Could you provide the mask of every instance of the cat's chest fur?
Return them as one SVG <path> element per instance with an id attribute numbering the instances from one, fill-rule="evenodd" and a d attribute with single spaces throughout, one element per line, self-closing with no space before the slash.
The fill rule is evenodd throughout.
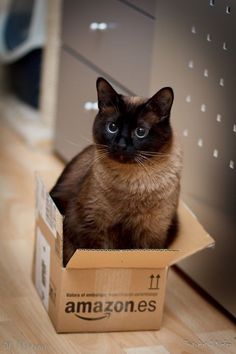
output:
<path id="1" fill-rule="evenodd" d="M 137 217 L 149 214 L 157 215 L 159 210 L 162 214 L 164 211 L 162 209 L 165 204 L 165 210 L 168 210 L 168 204 L 174 204 L 178 198 L 180 173 L 182 164 L 181 153 L 178 146 L 175 145 L 169 158 L 153 158 L 148 164 L 125 166 L 122 167 L 122 174 L 118 164 L 110 161 L 98 165 L 94 171 L 94 183 L 97 187 L 97 192 L 99 195 L 99 201 L 96 207 L 106 210 L 111 210 L 113 221 L 118 222 L 130 217 Z"/>

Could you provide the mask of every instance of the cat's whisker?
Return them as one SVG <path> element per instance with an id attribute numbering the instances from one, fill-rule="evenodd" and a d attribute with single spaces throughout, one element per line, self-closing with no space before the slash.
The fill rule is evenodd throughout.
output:
<path id="1" fill-rule="evenodd" d="M 100 151 L 98 150 L 97 149 L 97 154 L 96 158 L 99 157 L 106 156 L 107 155 L 107 151 L 103 150 L 105 151 L 101 150 Z"/>
<path id="2" fill-rule="evenodd" d="M 107 148 L 109 146 L 105 144 L 101 144 L 95 143 L 94 145 L 99 147 L 103 147 Z"/>
<path id="3" fill-rule="evenodd" d="M 63 139 L 65 142 L 70 144 L 71 145 L 78 147 L 81 146 L 79 144 L 72 141 L 66 138 L 63 138 Z"/>
<path id="4" fill-rule="evenodd" d="M 166 157 L 170 157 L 172 155 L 168 154 L 147 154 L 141 153 L 148 158 L 150 158 L 154 157 L 152 158 L 157 157 L 157 158 L 160 157 L 158 158 L 164 157 L 162 158 Z"/>
<path id="5" fill-rule="evenodd" d="M 95 159 L 92 160 L 91 166 L 94 166 L 97 162 L 102 160 L 107 156 L 107 152 L 98 152 L 97 157 L 96 155 Z"/>
<path id="6" fill-rule="evenodd" d="M 145 161 L 148 166 L 149 169 L 150 167 L 151 166 L 155 167 L 155 166 L 157 162 L 157 161 L 152 158 L 154 157 L 152 154 L 151 156 L 147 156 L 143 154 L 140 153 L 138 154 L 141 159 L 142 157 L 142 161 Z M 162 156 L 155 156 L 156 157 L 160 159 L 164 157 Z"/>
<path id="7" fill-rule="evenodd" d="M 155 184 L 155 178 L 152 178 L 154 177 L 150 175 L 149 171 L 140 159 L 140 157 L 136 156 L 135 160 L 139 165 L 139 166 L 143 168 L 143 169 L 146 173 L 150 180 Z M 149 168 L 150 170 L 150 167 Z"/>
<path id="8" fill-rule="evenodd" d="M 77 142 L 73 141 L 70 139 L 62 137 L 65 141 L 71 144 L 76 146 L 80 146 L 81 145 Z M 79 134 L 78 133 L 78 137 L 82 139 L 86 142 L 93 145 L 94 143 L 93 141 Z"/>
<path id="9" fill-rule="evenodd" d="M 107 150 L 102 150 L 98 151 L 97 149 L 97 156 L 95 158 L 103 157 L 107 157 L 108 155 L 108 154 Z"/>
<path id="10" fill-rule="evenodd" d="M 140 150 L 138 151 L 146 153 L 150 153 L 153 154 L 151 153 L 156 154 L 163 154 L 163 152 L 154 151 L 146 150 Z"/>
<path id="11" fill-rule="evenodd" d="M 154 166 L 151 165 L 155 165 L 153 164 L 155 163 L 148 158 L 139 154 L 138 156 L 139 160 L 143 163 L 143 165 L 146 163 L 148 164 L 148 166 L 144 166 L 147 170 L 148 168 L 148 171 L 152 171 L 156 173 L 156 169 L 152 167 Z M 154 182 L 154 179 L 153 180 Z"/>
<path id="12" fill-rule="evenodd" d="M 156 163 L 156 161 L 154 161 L 148 157 L 142 154 L 139 154 L 139 155 L 142 159 L 143 161 L 147 162 L 149 166 L 151 165 L 155 165 Z"/>
<path id="13" fill-rule="evenodd" d="M 103 144 L 99 144 L 91 142 L 91 145 L 93 145 L 97 147 L 97 150 L 106 152 L 107 150 L 107 145 Z M 63 139 L 67 142 L 74 146 L 76 146 L 80 148 L 82 147 L 78 144 L 74 142 L 67 139 Z"/>
<path id="14" fill-rule="evenodd" d="M 107 148 L 103 147 L 97 147 L 97 151 L 98 153 L 103 152 L 107 152 Z"/>
<path id="15" fill-rule="evenodd" d="M 150 162 L 151 162 L 150 158 L 146 156 L 145 156 L 142 154 L 137 155 L 144 160 Z"/>
<path id="16" fill-rule="evenodd" d="M 103 144 L 94 143 L 94 141 L 83 136 L 79 134 L 78 133 L 79 138 L 83 139 L 85 141 L 91 145 L 99 146 L 103 147 L 107 147 L 107 145 Z M 67 138 L 61 136 L 62 139 L 66 142 L 74 146 L 77 146 L 81 148 L 81 145 L 79 143 Z"/>
<path id="17" fill-rule="evenodd" d="M 171 154 L 163 153 L 148 152 L 146 151 L 138 151 L 141 153 L 145 156 L 148 157 L 164 157 L 171 156 Z"/>

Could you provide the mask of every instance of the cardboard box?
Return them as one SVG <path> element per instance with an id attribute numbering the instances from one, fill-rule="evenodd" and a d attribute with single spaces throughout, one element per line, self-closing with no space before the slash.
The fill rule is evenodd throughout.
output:
<path id="1" fill-rule="evenodd" d="M 182 202 L 179 207 L 180 225 L 179 235 L 173 243 L 171 249 L 163 250 L 77 250 L 65 268 L 62 267 L 62 241 L 63 237 L 62 230 L 63 219 L 51 198 L 48 191 L 55 181 L 50 181 L 50 174 L 45 174 L 43 178 L 37 175 L 35 243 L 33 267 L 33 281 L 44 306 L 57 332 L 94 332 L 140 330 L 157 330 L 161 326 L 165 296 L 168 268 L 179 261 L 207 247 L 213 246 L 214 241 L 206 232 L 191 212 Z"/>

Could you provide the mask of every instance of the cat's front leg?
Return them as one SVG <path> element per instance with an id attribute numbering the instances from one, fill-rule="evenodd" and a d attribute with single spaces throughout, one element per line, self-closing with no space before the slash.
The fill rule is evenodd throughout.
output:
<path id="1" fill-rule="evenodd" d="M 169 248 L 178 233 L 178 216 L 176 211 L 172 217 L 166 216 L 163 212 L 163 215 L 158 217 L 154 215 L 150 217 L 144 216 L 140 218 L 136 224 L 133 224 L 132 239 L 133 248 L 154 249 L 164 249 Z"/>
<path id="2" fill-rule="evenodd" d="M 167 232 L 165 231 L 156 231 L 148 229 L 142 229 L 144 230 L 133 232 L 132 242 L 133 244 L 133 248 L 142 249 L 161 249 L 165 248 L 167 236 Z"/>
<path id="3" fill-rule="evenodd" d="M 77 233 L 73 232 L 68 233 L 69 231 L 64 232 L 63 251 L 63 266 L 65 267 L 77 249 L 113 249 L 114 247 L 113 243 L 109 240 L 106 234 L 101 232 L 95 231 L 94 233 L 90 228 L 90 231 L 82 232 L 83 231 Z"/>
<path id="4" fill-rule="evenodd" d="M 63 243 L 63 267 L 66 267 L 67 264 L 75 252 L 77 248 L 77 246 L 71 242 L 70 242 L 69 238 L 65 237 L 65 235 L 64 234 Z"/>
<path id="5" fill-rule="evenodd" d="M 63 245 L 63 262 L 64 266 L 66 265 L 74 253 L 78 249 L 115 249 L 114 241 L 110 234 L 107 233 L 106 230 L 101 229 L 94 221 L 87 224 L 84 220 L 79 220 L 76 224 L 71 222 L 70 217 L 64 217 L 63 228 L 63 234 L 64 238 Z"/>

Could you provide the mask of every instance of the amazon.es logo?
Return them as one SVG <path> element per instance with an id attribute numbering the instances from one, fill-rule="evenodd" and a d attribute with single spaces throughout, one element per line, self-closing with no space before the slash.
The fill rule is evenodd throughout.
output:
<path id="1" fill-rule="evenodd" d="M 105 319 L 109 319 L 112 313 L 133 312 L 155 312 L 157 304 L 155 300 L 150 300 L 148 301 L 142 300 L 137 302 L 133 301 L 94 301 L 96 302 L 88 301 L 77 301 L 79 302 L 70 301 L 66 303 L 65 310 L 66 313 L 71 313 L 82 320 L 93 321 Z"/>

